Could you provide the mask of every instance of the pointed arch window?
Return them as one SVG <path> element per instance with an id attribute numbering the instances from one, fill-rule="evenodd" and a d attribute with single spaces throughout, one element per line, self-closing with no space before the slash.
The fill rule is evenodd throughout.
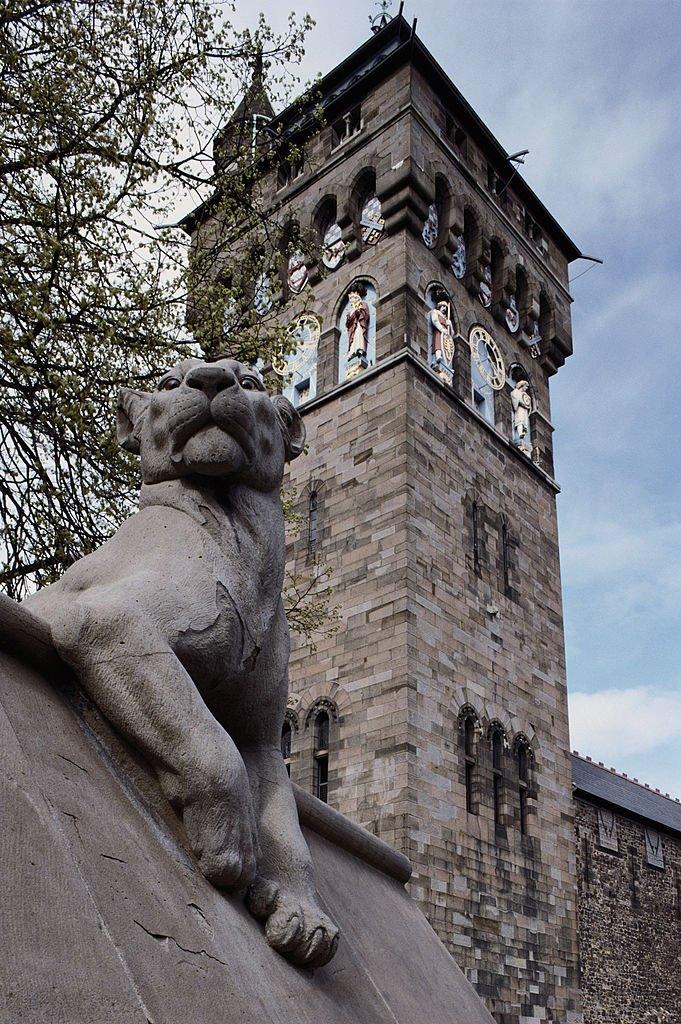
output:
<path id="1" fill-rule="evenodd" d="M 493 239 L 491 246 L 491 266 L 492 288 L 492 300 L 495 304 L 500 302 L 503 294 L 505 270 L 505 258 L 503 250 L 499 242 Z"/>
<path id="2" fill-rule="evenodd" d="M 285 720 L 282 727 L 281 738 L 281 752 L 286 766 L 287 772 L 290 777 L 290 771 L 292 744 L 292 728 L 291 723 L 287 720 Z"/>
<path id="3" fill-rule="evenodd" d="M 463 737 L 464 771 L 465 800 L 467 813 L 477 814 L 475 787 L 475 781 L 477 762 L 477 720 L 474 713 L 470 712 L 465 715 L 462 723 Z"/>
<path id="4" fill-rule="evenodd" d="M 504 774 L 504 735 L 500 727 L 495 727 L 492 732 L 491 737 L 493 799 L 494 822 L 496 827 L 502 826 L 503 822 Z"/>
<path id="5" fill-rule="evenodd" d="M 477 267 L 477 260 L 479 255 L 480 237 L 478 222 L 476 216 L 470 208 L 466 208 L 464 212 L 464 241 L 466 264 L 466 268 L 469 273 Z"/>
<path id="6" fill-rule="evenodd" d="M 316 553 L 318 538 L 319 495 L 316 489 L 310 492 L 308 500 L 308 555 L 313 557 Z"/>
<path id="7" fill-rule="evenodd" d="M 523 740 L 517 744 L 516 754 L 519 818 L 519 828 L 522 835 L 527 835 L 528 817 L 528 804 L 530 773 L 530 753 L 527 745 Z"/>
<path id="8" fill-rule="evenodd" d="M 328 802 L 329 758 L 330 735 L 330 717 L 328 711 L 322 710 L 317 713 L 314 723 L 314 748 L 313 752 L 314 764 L 314 795 L 323 802 Z"/>

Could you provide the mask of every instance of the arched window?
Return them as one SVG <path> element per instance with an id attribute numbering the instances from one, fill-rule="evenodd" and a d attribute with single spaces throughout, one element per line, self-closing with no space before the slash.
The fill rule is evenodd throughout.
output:
<path id="1" fill-rule="evenodd" d="M 422 231 L 422 236 L 425 246 L 431 250 L 436 249 L 448 226 L 449 217 L 448 212 L 448 186 L 444 176 L 438 175 L 435 182 L 435 197 L 434 202 L 430 204 L 425 222 Z"/>
<path id="2" fill-rule="evenodd" d="M 318 510 L 319 496 L 317 490 L 312 490 L 309 495 L 308 502 L 308 556 L 314 556 L 316 553 L 318 537 Z"/>
<path id="3" fill-rule="evenodd" d="M 527 834 L 528 820 L 528 806 L 530 779 L 531 752 L 527 741 L 523 738 L 516 744 L 516 759 L 518 794 L 518 821 L 521 834 Z"/>
<path id="4" fill-rule="evenodd" d="M 317 713 L 314 723 L 314 747 L 313 751 L 314 765 L 314 794 L 324 802 L 328 802 L 329 751 L 330 739 L 330 717 L 328 711 L 322 710 Z"/>
<path id="5" fill-rule="evenodd" d="M 477 219 L 474 213 L 470 208 L 466 208 L 464 212 L 464 234 L 465 260 L 466 272 L 471 272 L 476 266 L 479 253 L 480 235 L 478 223 Z"/>
<path id="6" fill-rule="evenodd" d="M 477 814 L 477 806 L 475 790 L 477 755 L 477 717 L 473 711 L 464 712 L 462 723 L 464 764 L 464 778 L 466 809 L 467 813 Z"/>
<path id="7" fill-rule="evenodd" d="M 285 720 L 282 727 L 281 740 L 281 753 L 287 768 L 287 772 L 290 776 L 290 770 L 292 743 L 292 728 L 291 723 L 287 720 Z"/>
<path id="8" fill-rule="evenodd" d="M 350 285 L 340 308 L 338 326 L 340 339 L 338 356 L 339 382 L 351 379 L 375 363 L 376 313 L 377 293 L 372 284 L 365 280 L 357 280 Z"/>
<path id="9" fill-rule="evenodd" d="M 504 774 L 504 735 L 502 730 L 498 725 L 492 728 L 491 739 L 492 769 L 493 805 L 495 826 L 501 826 L 503 822 Z"/>
<path id="10" fill-rule="evenodd" d="M 327 269 L 332 271 L 338 268 L 344 260 L 346 247 L 342 239 L 342 231 L 337 219 L 337 199 L 333 196 L 329 196 L 322 204 L 315 218 L 315 229 L 321 250 L 322 263 Z"/>
<path id="11" fill-rule="evenodd" d="M 504 253 L 500 244 L 497 240 L 493 240 L 491 246 L 491 267 L 492 289 L 492 300 L 495 304 L 500 302 L 503 295 L 504 283 L 505 261 Z"/>
<path id="12" fill-rule="evenodd" d="M 363 247 L 376 245 L 382 237 L 385 227 L 385 222 L 382 212 L 382 204 L 376 193 L 376 175 L 374 169 L 368 168 L 358 178 L 353 193 L 353 202 L 355 222 Z"/>
<path id="13" fill-rule="evenodd" d="M 275 364 L 275 369 L 284 379 L 283 393 L 296 408 L 316 397 L 318 345 L 321 334 L 321 319 L 314 314 L 304 313 L 290 326 L 288 332 L 293 350 L 281 360 L 281 364 Z"/>

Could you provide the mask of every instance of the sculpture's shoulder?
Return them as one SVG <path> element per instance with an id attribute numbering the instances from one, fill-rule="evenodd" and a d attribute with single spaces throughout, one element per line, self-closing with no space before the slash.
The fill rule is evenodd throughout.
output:
<path id="1" fill-rule="evenodd" d="M 69 567 L 59 581 L 26 599 L 31 609 L 40 612 L 40 606 L 59 596 L 76 595 L 96 588 L 110 590 L 121 586 L 127 580 L 148 578 L 151 582 L 160 574 L 165 580 L 172 579 L 172 570 L 176 559 L 186 559 L 188 550 L 200 555 L 208 538 L 200 524 L 176 509 L 160 505 L 147 507 L 136 512 L 123 522 L 115 534 L 94 551 L 86 555 Z"/>

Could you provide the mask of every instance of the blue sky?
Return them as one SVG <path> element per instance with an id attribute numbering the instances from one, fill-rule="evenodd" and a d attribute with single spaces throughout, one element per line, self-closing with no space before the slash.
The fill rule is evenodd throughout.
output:
<path id="1" fill-rule="evenodd" d="M 681 32 L 681 1 L 670 0 L 406 0 L 405 17 L 418 17 L 418 34 L 509 152 L 530 148 L 523 175 L 583 251 L 606 259 L 572 284 L 574 355 L 551 383 L 557 476 L 563 489 L 559 509 L 573 747 L 681 798 L 681 504 L 678 397 L 681 387 L 681 73 L 677 47 Z M 307 46 L 303 75 L 329 70 L 367 37 L 371 2 L 310 0 L 303 6 L 318 22 Z M 283 25 L 287 6 L 268 0 L 259 4 L 240 3 L 238 20 L 247 24 L 261 8 L 274 26 Z M 574 263 L 573 278 L 592 265 Z"/>

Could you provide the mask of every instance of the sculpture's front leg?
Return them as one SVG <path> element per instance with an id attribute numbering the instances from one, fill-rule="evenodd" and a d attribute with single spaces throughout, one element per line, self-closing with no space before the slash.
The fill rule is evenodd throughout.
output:
<path id="1" fill-rule="evenodd" d="M 243 748 L 242 752 L 251 782 L 258 819 L 262 853 L 258 865 L 257 877 L 248 892 L 247 903 L 254 916 L 264 921 L 268 941 L 275 949 L 298 965 L 310 967 L 321 967 L 333 957 L 338 941 L 338 929 L 320 907 L 314 883 L 313 868 L 309 849 L 300 829 L 294 796 L 278 742 L 265 747 Z"/>
<path id="2" fill-rule="evenodd" d="M 241 756 L 232 739 L 207 708 L 193 681 L 154 624 L 109 593 L 79 597 L 62 595 L 54 602 L 38 594 L 30 609 L 48 621 L 59 654 L 74 669 L 84 689 L 112 724 L 146 755 L 156 769 L 162 789 L 175 808 L 182 813 L 187 836 L 203 873 L 215 886 L 245 888 L 255 877 L 258 848 L 257 827 L 248 776 Z"/>

